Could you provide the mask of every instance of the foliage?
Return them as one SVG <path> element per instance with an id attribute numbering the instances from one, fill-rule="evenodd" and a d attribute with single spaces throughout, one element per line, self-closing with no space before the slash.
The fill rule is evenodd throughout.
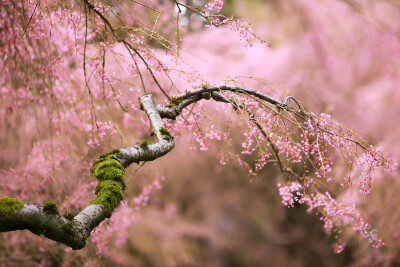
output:
<path id="1" fill-rule="evenodd" d="M 275 265 L 291 265 L 314 258 L 317 265 L 333 265 L 331 260 L 339 265 L 341 260 L 323 249 L 327 244 L 340 253 L 348 243 L 364 244 L 347 250 L 356 264 L 364 261 L 360 246 L 380 248 L 385 243 L 388 250 L 367 250 L 370 264 L 399 261 L 398 226 L 395 221 L 376 218 L 398 217 L 397 181 L 384 178 L 385 172 L 398 174 L 395 161 L 400 156 L 395 148 L 400 125 L 393 116 L 398 113 L 398 66 L 400 42 L 396 34 L 400 26 L 394 19 L 397 8 L 394 2 L 370 3 L 363 5 L 346 1 L 297 1 L 293 3 L 274 1 L 250 11 L 268 10 L 268 17 L 264 14 L 258 32 L 266 32 L 267 45 L 253 31 L 249 22 L 224 15 L 224 7 L 241 15 L 253 4 L 263 5 L 260 1 L 194 1 L 156 1 L 16 1 L 2 0 L 0 10 L 1 38 L 0 62 L 1 78 L 0 119 L 2 143 L 0 149 L 0 195 L 13 195 L 24 201 L 43 202 L 49 198 L 59 204 L 59 211 L 77 212 L 96 194 L 91 204 L 99 204 L 111 212 L 124 197 L 119 183 L 128 184 L 123 204 L 92 233 L 92 241 L 81 255 L 27 234 L 10 233 L 2 236 L 1 258 L 8 258 L 12 246 L 15 254 L 44 266 L 62 262 L 70 265 L 122 264 L 170 266 L 185 265 L 261 265 L 268 260 Z M 217 91 L 226 103 L 197 102 L 184 109 L 176 121 L 165 120 L 167 127 L 159 130 L 165 140 L 177 139 L 178 151 L 188 147 L 194 153 L 183 156 L 175 152 L 156 163 L 141 164 L 126 172 L 112 151 L 95 160 L 102 151 L 133 144 L 148 134 L 148 123 L 135 99 L 150 92 L 159 104 L 171 107 L 183 103 L 185 92 L 215 86 L 244 86 L 283 100 L 288 108 L 271 104 L 245 92 Z M 333 120 L 328 113 L 366 137 L 396 159 L 389 159 L 352 131 Z M 283 81 L 291 94 L 264 79 L 254 77 L 268 75 L 268 80 Z M 319 219 L 325 233 L 330 237 L 332 245 L 318 233 Z M 379 236 L 368 231 L 371 221 L 378 228 Z M 256 208 L 253 212 L 247 202 L 253 196 Z M 90 176 L 89 169 L 93 162 L 92 171 L 99 185 Z M 148 147 L 150 141 L 142 141 L 139 146 Z M 280 202 L 291 209 L 285 210 L 278 206 Z M 384 207 L 393 211 L 383 216 Z M 305 211 L 316 215 L 306 219 Z M 152 192 L 161 188 L 161 181 L 165 189 L 157 193 Z M 305 250 L 316 252 L 303 257 Z M 46 204 L 50 212 L 57 207 Z M 206 60 L 197 60 L 192 54 L 200 56 Z M 252 184 L 241 177 L 248 175 Z M 286 256 L 293 251 L 293 261 Z M 150 202 L 150 207 L 140 210 Z M 243 43 L 247 50 L 240 50 Z"/>

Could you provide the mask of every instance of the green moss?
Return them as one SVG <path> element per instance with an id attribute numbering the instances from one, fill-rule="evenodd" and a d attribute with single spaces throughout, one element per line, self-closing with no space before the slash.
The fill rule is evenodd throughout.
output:
<path id="1" fill-rule="evenodd" d="M 172 137 L 170 133 L 165 127 L 161 127 L 159 131 L 160 131 L 160 132 L 163 136 L 163 140 L 169 141 L 173 138 Z"/>
<path id="2" fill-rule="evenodd" d="M 102 159 L 102 161 L 96 161 L 92 168 L 94 176 L 96 177 L 99 182 L 102 181 L 110 180 L 119 181 L 123 183 L 124 179 L 125 170 L 124 168 L 118 160 L 113 156 L 109 156 L 109 157 Z"/>
<path id="3" fill-rule="evenodd" d="M 74 215 L 69 212 L 67 212 L 62 215 L 62 216 L 67 219 L 71 221 L 74 219 Z"/>
<path id="4" fill-rule="evenodd" d="M 169 105 L 168 103 L 166 106 L 167 107 L 171 107 L 180 103 L 184 100 L 183 99 L 182 97 L 176 97 L 178 98 L 173 97 L 171 98 L 170 99 Z"/>
<path id="5" fill-rule="evenodd" d="M 161 127 L 160 130 L 159 130 L 162 135 L 171 137 L 171 135 L 169 131 L 164 127 Z"/>
<path id="6" fill-rule="evenodd" d="M 121 151 L 118 149 L 114 149 L 116 150 L 113 150 L 109 152 L 102 154 L 99 158 L 94 161 L 96 162 L 94 162 L 92 167 L 91 170 L 93 173 L 94 167 L 95 167 L 97 163 L 99 163 L 103 161 L 111 156 L 112 156 L 119 153 Z"/>
<path id="7" fill-rule="evenodd" d="M 163 135 L 163 140 L 170 141 L 171 139 L 171 137 L 166 135 L 164 137 Z"/>
<path id="8" fill-rule="evenodd" d="M 73 226 L 74 222 L 72 221 L 70 222 L 69 222 L 63 225 L 62 227 L 65 232 L 69 234 L 73 234 L 74 230 L 73 232 Z"/>
<path id="9" fill-rule="evenodd" d="M 154 143 L 151 143 L 153 142 L 146 140 L 144 140 L 140 142 L 140 146 L 144 149 L 147 150 L 149 145 Z"/>
<path id="10" fill-rule="evenodd" d="M 53 202 L 47 202 L 45 203 L 44 203 L 43 207 L 43 211 L 46 213 L 50 214 L 54 214 L 58 213 L 57 207 L 55 203 Z"/>
<path id="11" fill-rule="evenodd" d="M 117 182 L 115 181 L 109 180 L 105 180 L 107 181 L 101 181 L 96 188 L 95 191 L 96 196 L 95 199 L 90 202 L 89 205 L 96 205 L 94 204 L 102 205 L 104 209 L 108 212 L 112 210 L 117 207 L 120 201 L 123 200 L 123 196 L 121 188 Z"/>
<path id="12" fill-rule="evenodd" d="M 1 198 L 0 199 L 0 214 L 12 215 L 16 212 L 14 211 L 20 210 L 23 208 L 24 204 L 21 200 L 15 198 L 11 198 L 6 196 L 7 197 Z"/>
<path id="13" fill-rule="evenodd" d="M 87 205 L 96 205 L 94 204 L 102 205 L 106 212 L 110 212 L 117 207 L 120 202 L 123 198 L 121 186 L 124 187 L 124 179 L 125 169 L 114 155 L 120 151 L 118 150 L 114 150 L 100 156 L 94 163 L 91 170 L 98 181 L 98 184 L 95 191 L 96 197 Z"/>

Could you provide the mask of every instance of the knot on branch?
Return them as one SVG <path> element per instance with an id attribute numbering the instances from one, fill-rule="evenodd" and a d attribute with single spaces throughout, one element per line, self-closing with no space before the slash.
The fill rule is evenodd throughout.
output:
<path id="1" fill-rule="evenodd" d="M 283 102 L 283 104 L 285 107 L 286 108 L 290 107 L 288 105 L 288 103 L 291 99 L 292 100 L 296 103 L 299 109 L 304 112 L 305 111 L 303 107 L 297 99 L 292 96 L 288 96 L 288 98 L 287 96 Z"/>
<path id="2" fill-rule="evenodd" d="M 211 92 L 206 92 L 202 94 L 202 98 L 207 100 L 211 99 Z"/>

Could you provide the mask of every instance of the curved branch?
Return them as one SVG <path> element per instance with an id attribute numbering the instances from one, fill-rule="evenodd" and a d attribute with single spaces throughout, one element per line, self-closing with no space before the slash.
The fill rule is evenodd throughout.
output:
<path id="1" fill-rule="evenodd" d="M 125 188 L 124 179 L 125 170 L 130 164 L 154 160 L 170 152 L 174 146 L 173 138 L 164 125 L 162 118 L 175 119 L 185 107 L 203 99 L 213 99 L 219 102 L 230 103 L 236 108 L 242 108 L 233 100 L 225 97 L 219 92 L 228 91 L 254 96 L 280 108 L 289 110 L 288 106 L 283 102 L 257 91 L 237 86 L 223 85 L 219 86 L 204 86 L 198 89 L 186 92 L 171 100 L 171 104 L 164 106 L 154 104 L 151 95 L 145 95 L 139 98 L 141 109 L 145 111 L 150 121 L 158 141 L 154 144 L 145 143 L 112 151 L 101 156 L 95 161 L 91 170 L 99 182 L 95 192 L 97 196 L 80 213 L 73 218 L 68 219 L 63 217 L 58 211 L 54 203 L 49 202 L 42 205 L 30 203 L 24 203 L 20 200 L 8 198 L 0 199 L 0 232 L 20 230 L 26 229 L 38 235 L 46 237 L 75 249 L 83 248 L 92 231 L 96 227 L 105 219 L 109 217 L 123 198 L 122 192 Z"/>
<path id="2" fill-rule="evenodd" d="M 43 205 L 30 203 L 24 203 L 19 200 L 6 197 L 0 199 L 0 232 L 4 232 L 27 229 L 35 234 L 46 237 L 75 249 L 80 249 L 84 247 L 93 229 L 100 224 L 100 222 L 109 217 L 123 198 L 122 192 L 125 187 L 123 179 L 124 171 L 131 163 L 137 163 L 141 161 L 151 161 L 166 154 L 173 149 L 174 145 L 173 138 L 165 127 L 153 101 L 151 95 L 143 95 L 139 100 L 143 109 L 146 113 L 156 134 L 158 143 L 144 146 L 135 146 L 112 151 L 101 156 L 93 165 L 92 170 L 98 181 L 98 185 L 96 188 L 96 198 L 89 203 L 87 207 L 72 219 L 70 220 L 64 217 L 58 212 L 55 203 L 48 202 Z"/>
<path id="3" fill-rule="evenodd" d="M 207 100 L 211 98 L 219 102 L 230 103 L 236 108 L 238 108 L 237 104 L 231 99 L 228 99 L 219 93 L 223 91 L 228 91 L 238 93 L 242 93 L 256 97 L 280 108 L 288 110 L 289 108 L 287 104 L 268 95 L 262 93 L 258 91 L 239 86 L 223 85 L 218 86 L 202 86 L 201 88 L 189 91 L 177 96 L 173 99 L 172 103 L 166 106 L 158 105 L 157 109 L 162 118 L 174 119 L 181 114 L 181 111 L 187 106 L 203 99 Z"/>
<path id="4" fill-rule="evenodd" d="M 166 154 L 173 149 L 174 145 L 173 139 L 170 134 L 166 129 L 163 123 L 157 107 L 155 105 L 150 95 L 145 95 L 140 98 L 141 107 L 147 114 L 151 123 L 153 129 L 158 140 L 158 143 L 154 144 L 147 145 L 146 147 L 140 146 L 136 146 L 120 149 L 116 156 L 122 165 L 126 168 L 132 163 L 137 163 L 141 161 L 151 161 L 156 159 Z"/>

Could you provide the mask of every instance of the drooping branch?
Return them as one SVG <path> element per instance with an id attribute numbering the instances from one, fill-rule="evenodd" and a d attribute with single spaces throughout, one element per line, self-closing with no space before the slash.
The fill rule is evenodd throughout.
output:
<path id="1" fill-rule="evenodd" d="M 294 115 L 302 120 L 306 120 L 311 113 L 307 112 L 301 105 L 297 99 L 291 96 L 286 97 L 283 102 L 261 92 L 240 86 L 228 85 L 222 85 L 206 86 L 206 85 L 197 89 L 188 91 L 182 94 L 172 98 L 170 104 L 166 105 L 158 105 L 157 109 L 161 117 L 175 120 L 181 113 L 183 109 L 190 105 L 203 99 L 207 100 L 212 99 L 218 102 L 229 103 L 236 109 L 243 108 L 232 98 L 229 99 L 221 94 L 221 92 L 227 91 L 245 95 L 252 97 L 258 101 L 264 101 L 282 110 L 285 110 Z M 359 138 L 346 136 L 337 132 L 333 129 L 329 129 L 328 127 L 317 125 L 317 128 L 330 135 L 340 137 L 357 145 L 365 151 L 368 151 L 369 146 L 366 141 Z M 288 104 L 291 99 L 297 106 L 297 108 L 293 108 Z M 350 131 L 340 126 L 340 132 L 342 131 L 346 133 Z"/>
<path id="2" fill-rule="evenodd" d="M 166 154 L 174 148 L 173 138 L 164 125 L 162 118 L 176 119 L 181 113 L 183 109 L 198 101 L 212 99 L 219 102 L 230 103 L 236 109 L 247 110 L 233 97 L 229 98 L 220 93 L 226 91 L 248 96 L 257 100 L 263 105 L 267 103 L 273 106 L 278 110 L 282 109 L 295 114 L 305 112 L 300 105 L 298 110 L 287 106 L 287 101 L 280 101 L 267 95 L 257 91 L 238 86 L 220 85 L 222 86 L 206 86 L 186 92 L 170 99 L 170 103 L 166 105 L 155 105 L 150 94 L 139 98 L 141 108 L 147 115 L 154 131 L 158 142 L 153 145 L 147 142 L 130 147 L 118 149 L 102 155 L 95 161 L 91 170 L 98 181 L 98 185 L 95 192 L 96 196 L 79 214 L 72 218 L 65 218 L 58 212 L 54 203 L 48 202 L 43 205 L 23 202 L 12 198 L 0 198 L 0 232 L 20 230 L 26 229 L 38 235 L 43 236 L 64 244 L 74 249 L 80 249 L 84 247 L 93 229 L 105 219 L 110 217 L 123 198 L 125 168 L 127 168 L 130 164 L 154 160 Z M 251 113 L 250 120 L 256 123 L 257 127 L 272 146 L 282 171 L 282 166 L 279 160 L 279 151 L 268 137 Z"/>
<path id="3" fill-rule="evenodd" d="M 132 56 L 132 51 L 137 55 L 146 67 L 150 74 L 153 80 L 162 93 L 169 99 L 169 96 L 164 90 L 157 79 L 149 64 L 138 50 L 137 48 L 136 48 L 124 38 L 121 37 L 117 30 L 112 24 L 109 19 L 106 18 L 100 11 L 96 9 L 94 5 L 87 0 L 84 0 L 85 8 L 87 4 L 87 6 L 90 10 L 94 12 L 108 27 L 118 42 L 122 42 L 127 49 L 128 51 L 131 55 Z M 139 74 L 142 80 L 142 76 L 139 69 L 138 70 Z M 136 67 L 138 65 L 137 64 L 134 58 L 132 57 L 135 63 Z M 143 90 L 146 91 L 145 87 Z M 86 26 L 87 28 L 87 24 L 86 22 Z"/>
<path id="4" fill-rule="evenodd" d="M 268 143 L 279 167 L 281 172 L 289 174 L 299 178 L 299 174 L 294 173 L 291 169 L 284 166 L 283 160 L 280 155 L 282 151 L 264 131 L 259 121 L 255 117 L 254 113 L 248 109 L 243 104 L 239 103 L 235 97 L 227 97 L 221 92 L 228 91 L 236 94 L 243 95 L 256 101 L 261 105 L 266 107 L 281 118 L 296 126 L 301 131 L 312 131 L 312 127 L 330 136 L 335 140 L 342 139 L 355 145 L 361 148 L 365 151 L 369 151 L 369 147 L 365 141 L 353 135 L 351 131 L 341 126 L 332 120 L 328 123 L 317 123 L 321 119 L 313 113 L 305 110 L 298 100 L 291 96 L 286 97 L 283 101 L 274 98 L 261 92 L 240 86 L 230 85 L 216 85 L 212 86 L 204 85 L 197 89 L 188 91 L 175 97 L 172 97 L 169 104 L 165 105 L 158 105 L 157 109 L 161 117 L 175 120 L 182 112 L 186 107 L 203 99 L 207 100 L 212 99 L 218 102 L 228 103 L 232 105 L 235 110 L 243 110 L 248 117 L 248 121 L 256 126 L 257 129 Z M 318 169 L 314 164 L 312 158 L 306 156 L 307 160 L 316 170 Z M 291 99 L 298 107 L 288 106 Z M 282 110 L 287 112 L 288 116 L 281 113 Z M 311 121 L 317 122 L 311 127 Z M 286 131 L 283 126 L 282 131 Z M 276 107 L 275 111 L 272 107 Z M 307 151 L 302 152 L 307 153 Z"/>
<path id="5" fill-rule="evenodd" d="M 55 204 L 49 201 L 43 205 L 30 203 L 24 203 L 17 199 L 6 197 L 0 199 L 0 232 L 3 232 L 27 229 L 35 234 L 46 237 L 75 249 L 80 249 L 84 247 L 87 239 L 90 235 L 92 230 L 102 221 L 110 216 L 123 198 L 122 192 L 125 187 L 123 177 L 125 173 L 125 169 L 132 163 L 137 163 L 141 161 L 150 161 L 162 156 L 172 150 L 174 146 L 173 138 L 165 127 L 153 101 L 151 95 L 144 95 L 139 100 L 150 121 L 157 138 L 158 142 L 155 144 L 138 145 L 131 147 L 115 150 L 109 153 L 103 155 L 93 163 L 92 171 L 98 182 L 96 189 L 96 197 L 88 204 L 86 208 L 73 218 L 66 219 L 58 212 Z"/>
<path id="6" fill-rule="evenodd" d="M 189 91 L 174 98 L 173 102 L 166 106 L 157 105 L 157 108 L 160 115 L 165 118 L 174 119 L 181 114 L 181 111 L 187 106 L 203 99 L 207 100 L 212 99 L 218 102 L 229 103 L 236 109 L 240 109 L 244 108 L 233 99 L 228 99 L 219 92 L 228 91 L 238 93 L 243 93 L 247 95 L 253 96 L 260 100 L 263 100 L 279 108 L 297 113 L 297 110 L 291 108 L 287 105 L 288 99 L 293 99 L 299 107 L 299 111 L 305 111 L 294 97 L 287 97 L 283 102 L 261 92 L 243 87 L 239 86 L 223 85 L 219 86 L 204 86 L 195 90 Z M 254 114 L 250 113 L 249 116 L 251 121 L 253 122 L 264 137 L 269 143 L 277 161 L 281 172 L 292 174 L 294 173 L 283 168 L 283 164 L 280 158 L 278 149 L 266 134 L 257 120 L 255 119 Z"/>
<path id="7" fill-rule="evenodd" d="M 260 100 L 265 101 L 280 108 L 289 109 L 288 105 L 284 102 L 278 100 L 270 96 L 255 90 L 249 89 L 241 86 L 221 85 L 219 86 L 203 86 L 197 89 L 189 91 L 177 96 L 173 100 L 169 105 L 165 106 L 158 105 L 157 109 L 161 117 L 165 118 L 174 119 L 181 114 L 182 110 L 189 105 L 194 103 L 203 99 L 207 100 L 212 98 L 214 100 L 220 102 L 230 103 L 237 107 L 235 102 L 231 99 L 227 99 L 227 98 L 220 94 L 220 92 L 227 91 L 238 93 L 241 93 L 255 97 Z"/>
<path id="8" fill-rule="evenodd" d="M 125 188 L 124 179 L 125 170 L 130 164 L 154 160 L 166 154 L 174 148 L 173 138 L 163 124 L 162 118 L 175 119 L 185 107 L 203 99 L 213 99 L 220 102 L 230 103 L 235 106 L 236 104 L 233 100 L 225 97 L 220 92 L 229 91 L 251 95 L 280 107 L 287 107 L 286 104 L 269 96 L 256 91 L 241 87 L 223 85 L 221 86 L 204 87 L 187 92 L 175 98 L 172 104 L 165 106 L 156 106 L 153 101 L 151 95 L 145 95 L 139 98 L 141 109 L 145 111 L 150 121 L 158 141 L 154 144 L 143 144 L 115 150 L 103 155 L 93 163 L 92 172 L 99 182 L 95 192 L 97 196 L 88 204 L 86 208 L 73 218 L 65 218 L 58 212 L 54 203 L 48 202 L 43 205 L 23 202 L 16 199 L 6 197 L 0 201 L 0 232 L 20 230 L 26 229 L 38 235 L 44 236 L 75 249 L 80 249 L 84 247 L 91 232 L 100 222 L 109 217 L 123 198 L 122 192 Z"/>

